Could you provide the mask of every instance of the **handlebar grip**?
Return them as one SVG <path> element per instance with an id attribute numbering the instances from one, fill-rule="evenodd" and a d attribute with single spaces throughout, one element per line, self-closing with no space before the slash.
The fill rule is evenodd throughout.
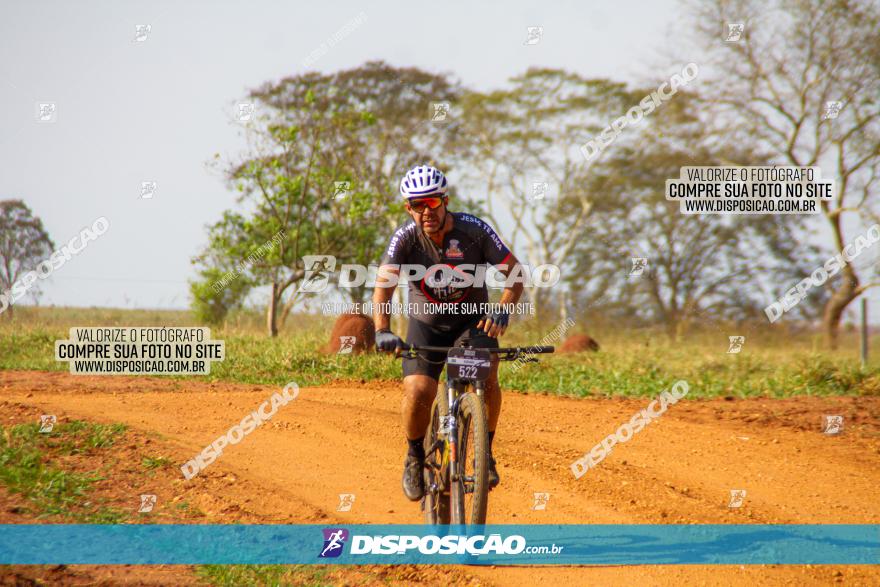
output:
<path id="1" fill-rule="evenodd" d="M 536 347 L 530 347 L 526 350 L 531 353 L 555 353 L 555 346 L 538 346 Z"/>

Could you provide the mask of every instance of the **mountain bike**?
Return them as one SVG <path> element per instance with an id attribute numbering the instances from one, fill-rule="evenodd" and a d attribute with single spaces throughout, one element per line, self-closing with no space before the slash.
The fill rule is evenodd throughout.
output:
<path id="1" fill-rule="evenodd" d="M 417 358 L 419 352 L 446 352 L 447 379 L 445 386 L 441 383 L 432 406 L 429 424 L 424 442 L 425 454 L 424 471 L 425 493 L 421 503 L 427 524 L 485 524 L 488 502 L 488 428 L 484 398 L 484 385 L 491 372 L 492 356 L 501 361 L 538 362 L 533 355 L 554 352 L 553 346 L 517 347 L 492 349 L 472 348 L 465 344 L 461 347 L 445 347 L 404 345 L 401 357 Z"/>

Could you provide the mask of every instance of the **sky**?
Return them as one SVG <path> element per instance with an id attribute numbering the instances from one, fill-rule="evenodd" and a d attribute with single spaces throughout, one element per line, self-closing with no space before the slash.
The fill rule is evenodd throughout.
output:
<path id="1" fill-rule="evenodd" d="M 224 210 L 235 207 L 234 195 L 208 164 L 216 153 L 227 159 L 246 146 L 232 115 L 249 88 L 311 69 L 331 72 L 380 58 L 395 66 L 451 73 L 467 86 L 483 90 L 498 86 L 533 65 L 565 68 L 587 76 L 635 82 L 656 74 L 657 57 L 676 45 L 682 11 L 677 0 L 576 2 L 264 2 L 4 2 L 0 16 L 0 199 L 22 199 L 39 218 L 59 246 L 103 216 L 110 229 L 43 283 L 42 305 L 187 308 L 189 279 L 196 273 L 189 260 L 206 244 L 206 225 L 218 220 Z M 351 21 L 359 23 L 307 68 L 303 63 L 333 35 Z M 37 111 L 45 102 L 56 105 L 49 122 L 38 122 Z M 528 26 L 544 27 L 540 43 L 526 44 Z M 156 183 L 152 198 L 141 198 L 142 182 Z M 136 25 L 149 25 L 147 33 L 136 37 Z"/>

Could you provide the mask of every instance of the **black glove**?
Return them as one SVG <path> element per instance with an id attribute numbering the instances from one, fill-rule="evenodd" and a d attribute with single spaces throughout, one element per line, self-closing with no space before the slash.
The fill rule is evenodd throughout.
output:
<path id="1" fill-rule="evenodd" d="M 376 332 L 376 346 L 378 351 L 393 352 L 403 344 L 401 339 L 388 329 L 384 329 Z"/>
<path id="2" fill-rule="evenodd" d="M 491 336 L 496 336 L 503 333 L 506 329 L 509 323 L 509 314 L 503 310 L 499 310 L 494 312 L 491 312 L 484 317 L 477 326 L 485 332 L 489 333 L 494 329 L 498 330 L 496 334 Z"/>

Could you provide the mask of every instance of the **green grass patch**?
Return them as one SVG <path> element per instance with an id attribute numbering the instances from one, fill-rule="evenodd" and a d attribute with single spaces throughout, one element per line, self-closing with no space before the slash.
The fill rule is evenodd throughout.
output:
<path id="1" fill-rule="evenodd" d="M 329 571 L 325 568 L 308 565 L 205 565 L 197 568 L 196 573 L 200 578 L 220 587 L 260 586 L 275 587 L 289 586 L 306 587 L 321 587 L 333 585 L 327 577 Z"/>
<path id="2" fill-rule="evenodd" d="M 175 508 L 181 512 L 187 514 L 197 517 L 206 517 L 206 514 L 198 508 L 193 506 L 188 500 L 184 500 L 174 505 Z"/>
<path id="3" fill-rule="evenodd" d="M 113 445 L 116 441 L 127 429 L 126 424 L 111 424 L 107 425 L 80 421 L 75 421 L 62 425 L 59 433 L 59 441 L 56 445 L 62 454 L 68 455 L 88 453 L 96 449 L 107 448 Z M 57 429 L 53 429 L 48 437 L 53 440 Z"/>
<path id="4" fill-rule="evenodd" d="M 111 446 L 127 429 L 122 425 L 104 425 L 75 421 L 69 423 L 56 425 L 50 433 L 41 433 L 39 424 L 31 423 L 5 427 L 0 426 L 0 482 L 8 488 L 10 492 L 20 494 L 32 504 L 38 516 L 60 515 L 80 523 L 120 523 L 128 517 L 128 513 L 91 502 L 89 497 L 93 484 L 103 478 L 98 472 L 80 473 L 63 470 L 50 462 L 49 452 L 56 451 L 62 455 L 84 454 Z"/>
<path id="5" fill-rule="evenodd" d="M 880 393 L 880 380 L 877 367 L 862 369 L 856 360 L 835 360 L 809 353 L 799 356 L 784 356 L 766 349 L 753 354 L 720 354 L 687 347 L 676 349 L 657 349 L 647 352 L 616 350 L 557 356 L 517 368 L 513 365 L 502 365 L 500 375 L 503 388 L 528 392 L 541 392 L 580 397 L 648 397 L 656 395 L 681 378 L 689 383 L 689 398 L 740 397 L 786 397 L 802 395 L 875 395 Z"/>
<path id="6" fill-rule="evenodd" d="M 159 457 L 144 457 L 142 460 L 142 466 L 148 470 L 153 470 L 168 467 L 172 465 L 172 461 L 166 457 L 161 456 Z"/>
<path id="7" fill-rule="evenodd" d="M 781 330 L 761 331 L 757 326 L 717 325 L 692 332 L 675 343 L 656 330 L 642 329 L 591 331 L 602 347 L 601 352 L 540 356 L 540 362 L 521 366 L 501 365 L 501 382 L 504 389 L 582 397 L 652 397 L 681 378 L 690 383 L 689 397 L 786 397 L 800 395 L 880 395 L 880 360 L 874 357 L 864 369 L 859 365 L 855 332 L 842 331 L 840 351 L 821 351 L 820 338 L 814 333 L 787 333 Z M 322 385 L 339 379 L 400 381 L 401 361 L 385 354 L 345 355 L 325 354 L 321 350 L 327 342 L 333 318 L 307 315 L 291 316 L 277 338 L 266 337 L 255 316 L 244 314 L 224 327 L 212 329 L 212 338 L 226 340 L 226 360 L 212 364 L 211 376 L 164 376 L 180 380 L 224 381 L 282 386 L 293 380 L 302 386 Z M 186 312 L 138 311 L 64 308 L 52 313 L 26 307 L 17 312 L 15 320 L 0 320 L 0 369 L 67 370 L 67 363 L 54 361 L 54 340 L 67 338 L 70 326 L 196 325 Z M 517 321 L 501 343 L 506 346 L 538 344 L 557 324 Z M 728 354 L 728 331 L 748 333 L 742 353 Z"/>

